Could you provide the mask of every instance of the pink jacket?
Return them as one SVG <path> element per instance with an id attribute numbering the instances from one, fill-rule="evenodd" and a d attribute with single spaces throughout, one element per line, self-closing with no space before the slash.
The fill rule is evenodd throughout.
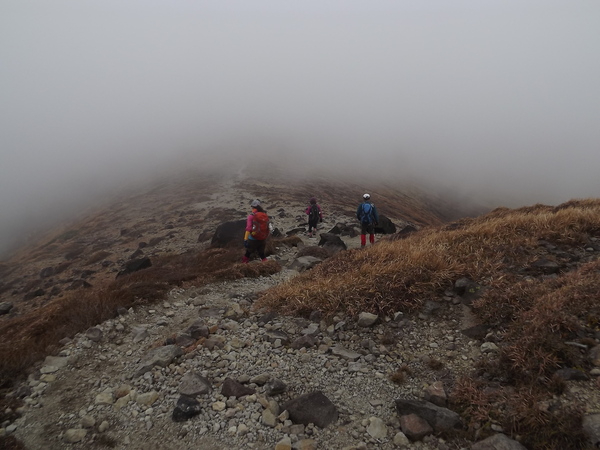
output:
<path id="1" fill-rule="evenodd" d="M 322 211 L 320 205 L 316 204 L 318 205 L 316 205 L 319 211 L 319 217 L 321 221 L 323 218 Z M 312 205 L 310 205 L 306 208 L 305 213 L 306 215 L 310 214 L 310 210 Z"/>

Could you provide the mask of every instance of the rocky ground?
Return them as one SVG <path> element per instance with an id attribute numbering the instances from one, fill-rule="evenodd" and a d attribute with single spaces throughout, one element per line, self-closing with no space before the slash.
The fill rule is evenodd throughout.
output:
<path id="1" fill-rule="evenodd" d="M 434 437 L 411 444 L 401 431 L 394 401 L 399 398 L 422 398 L 430 385 L 437 381 L 448 383 L 472 367 L 475 360 L 484 356 L 478 343 L 461 334 L 464 307 L 450 297 L 441 300 L 432 316 L 384 318 L 373 326 L 359 326 L 355 321 L 339 317 L 332 323 L 285 317 L 272 317 L 250 311 L 255 294 L 293 275 L 295 271 L 285 270 L 275 276 L 211 285 L 199 290 L 173 290 L 162 304 L 130 311 L 68 341 L 57 357 L 48 359 L 36 375 L 30 376 L 23 417 L 12 424 L 10 430 L 29 448 L 53 449 L 103 447 L 138 449 L 171 449 L 276 448 L 277 443 L 325 449 L 360 448 L 396 448 L 402 444 L 409 448 L 447 448 L 442 440 Z M 324 428 L 292 424 L 279 406 L 290 398 L 320 390 L 339 410 L 339 420 Z M 187 346 L 181 355 L 144 371 L 144 362 L 150 350 L 170 339 Z M 201 385 L 194 388 L 200 414 L 182 422 L 173 421 L 173 412 L 183 391 L 189 388 L 190 379 Z M 255 391 L 240 398 L 222 395 L 223 384 L 228 377 Z M 196 344 L 184 341 L 194 323 L 207 327 L 211 333 Z M 398 385 L 388 378 L 404 364 L 411 369 L 404 382 Z M 291 343 L 306 335 L 314 337 L 314 344 L 308 348 L 294 348 Z M 273 394 L 272 385 L 277 379 L 287 387 L 281 394 Z M 438 361 L 443 369 L 434 370 L 430 361 Z"/>
<path id="2" fill-rule="evenodd" d="M 279 317 L 252 308 L 260 292 L 298 274 L 293 265 L 299 248 L 282 248 L 264 264 L 281 264 L 282 271 L 271 276 L 172 290 L 162 303 L 121 311 L 119 316 L 63 342 L 61 351 L 37 366 L 26 382 L 9 394 L 23 398 L 26 404 L 18 409 L 21 418 L 1 424 L 0 433 L 17 437 L 29 449 L 67 449 L 102 448 L 135 449 L 348 449 L 432 449 L 471 448 L 472 443 L 456 440 L 445 442 L 438 433 L 424 432 L 418 423 L 403 423 L 396 406 L 396 400 L 428 400 L 442 406 L 458 377 L 469 372 L 481 358 L 495 358 L 495 345 L 468 337 L 463 331 L 475 324 L 467 308 L 453 292 L 429 301 L 421 313 L 409 316 L 348 318 L 339 316 L 326 323 L 316 313 L 309 318 Z M 134 202 L 122 206 L 131 211 L 132 220 L 118 223 L 121 233 L 120 245 L 111 245 L 106 272 L 99 271 L 90 278 L 114 277 L 120 261 L 126 260 L 157 222 L 142 218 L 143 206 Z M 234 211 L 239 216 L 255 195 L 232 183 L 223 183 L 217 193 L 187 204 L 177 203 L 177 192 L 173 192 L 174 211 Z M 150 250 L 142 248 L 147 256 L 154 252 L 184 251 L 186 247 L 208 245 L 207 239 L 198 241 L 198 232 L 213 227 L 222 217 L 212 218 L 207 214 L 201 227 L 176 225 L 174 234 L 155 243 Z M 315 421 L 323 420 L 322 426 L 298 423 L 283 406 L 289 401 L 317 391 L 328 407 Z M 305 221 L 303 201 L 263 198 L 281 231 L 296 228 Z M 588 382 L 572 381 L 565 396 L 585 401 L 589 413 L 600 412 L 598 391 Z M 321 233 L 338 222 L 353 223 L 353 218 L 340 210 L 327 210 Z M 342 237 L 350 250 L 359 246 L 359 237 Z M 319 239 L 300 234 L 304 245 L 316 245 Z M 515 440 L 500 448 L 521 448 Z M 44 260 L 34 270 L 42 270 L 49 262 Z"/>

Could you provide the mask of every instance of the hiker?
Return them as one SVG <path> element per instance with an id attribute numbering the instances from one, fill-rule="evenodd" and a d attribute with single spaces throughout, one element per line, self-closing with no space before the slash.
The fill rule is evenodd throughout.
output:
<path id="1" fill-rule="evenodd" d="M 309 204 L 310 203 L 305 212 L 308 216 L 308 222 L 309 230 L 308 228 L 309 237 L 313 237 L 313 227 L 316 235 L 317 226 L 318 222 L 322 222 L 323 218 L 321 208 L 317 201 L 315 197 L 313 197 L 309 200 Z"/>
<path id="2" fill-rule="evenodd" d="M 366 246 L 366 234 L 369 233 L 369 240 L 372 245 L 375 241 L 374 229 L 377 224 L 379 219 L 376 207 L 370 200 L 370 194 L 366 193 L 363 196 L 363 201 L 359 206 L 356 213 L 357 218 L 361 224 L 361 247 Z"/>
<path id="3" fill-rule="evenodd" d="M 248 263 L 250 260 L 250 256 L 255 252 L 257 253 L 262 261 L 267 261 L 265 253 L 266 240 L 270 232 L 268 216 L 262 207 L 260 201 L 257 199 L 251 202 L 252 213 L 248 215 L 246 225 L 244 240 L 244 245 L 246 249 L 246 252 L 242 259 L 242 263 Z"/>

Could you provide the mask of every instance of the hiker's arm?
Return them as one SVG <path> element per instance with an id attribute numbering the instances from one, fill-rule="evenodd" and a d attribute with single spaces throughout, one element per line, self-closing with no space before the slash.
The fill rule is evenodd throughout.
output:
<path id="1" fill-rule="evenodd" d="M 248 215 L 246 225 L 244 237 L 244 241 L 247 241 L 249 237 L 249 235 L 252 230 L 252 225 L 253 217 L 252 215 Z"/>

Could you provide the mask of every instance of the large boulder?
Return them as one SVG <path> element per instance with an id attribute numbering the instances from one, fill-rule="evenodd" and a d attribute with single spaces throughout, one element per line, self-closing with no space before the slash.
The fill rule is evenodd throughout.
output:
<path id="1" fill-rule="evenodd" d="M 355 228 L 344 223 L 338 223 L 327 233 L 330 233 L 343 236 L 348 236 L 352 238 L 357 236 L 359 234 L 358 233 Z"/>
<path id="2" fill-rule="evenodd" d="M 391 220 L 386 216 L 382 214 L 378 214 L 379 218 L 378 224 L 375 227 L 375 233 L 384 234 L 392 234 L 396 233 L 396 227 Z"/>
<path id="3" fill-rule="evenodd" d="M 117 274 L 117 279 L 121 276 L 129 274 L 138 271 L 148 268 L 152 266 L 151 260 L 146 257 L 144 258 L 131 260 L 127 262 L 122 270 Z"/>
<path id="4" fill-rule="evenodd" d="M 235 246 L 242 247 L 246 224 L 246 219 L 241 219 L 243 220 L 231 221 L 220 224 L 217 228 L 211 240 L 211 247 L 225 248 L 226 247 Z"/>
<path id="5" fill-rule="evenodd" d="M 347 247 L 343 240 L 338 236 L 334 234 L 330 233 L 324 233 L 320 235 L 320 240 L 318 245 L 328 250 L 332 254 L 336 253 L 342 250 L 346 250 Z"/>

